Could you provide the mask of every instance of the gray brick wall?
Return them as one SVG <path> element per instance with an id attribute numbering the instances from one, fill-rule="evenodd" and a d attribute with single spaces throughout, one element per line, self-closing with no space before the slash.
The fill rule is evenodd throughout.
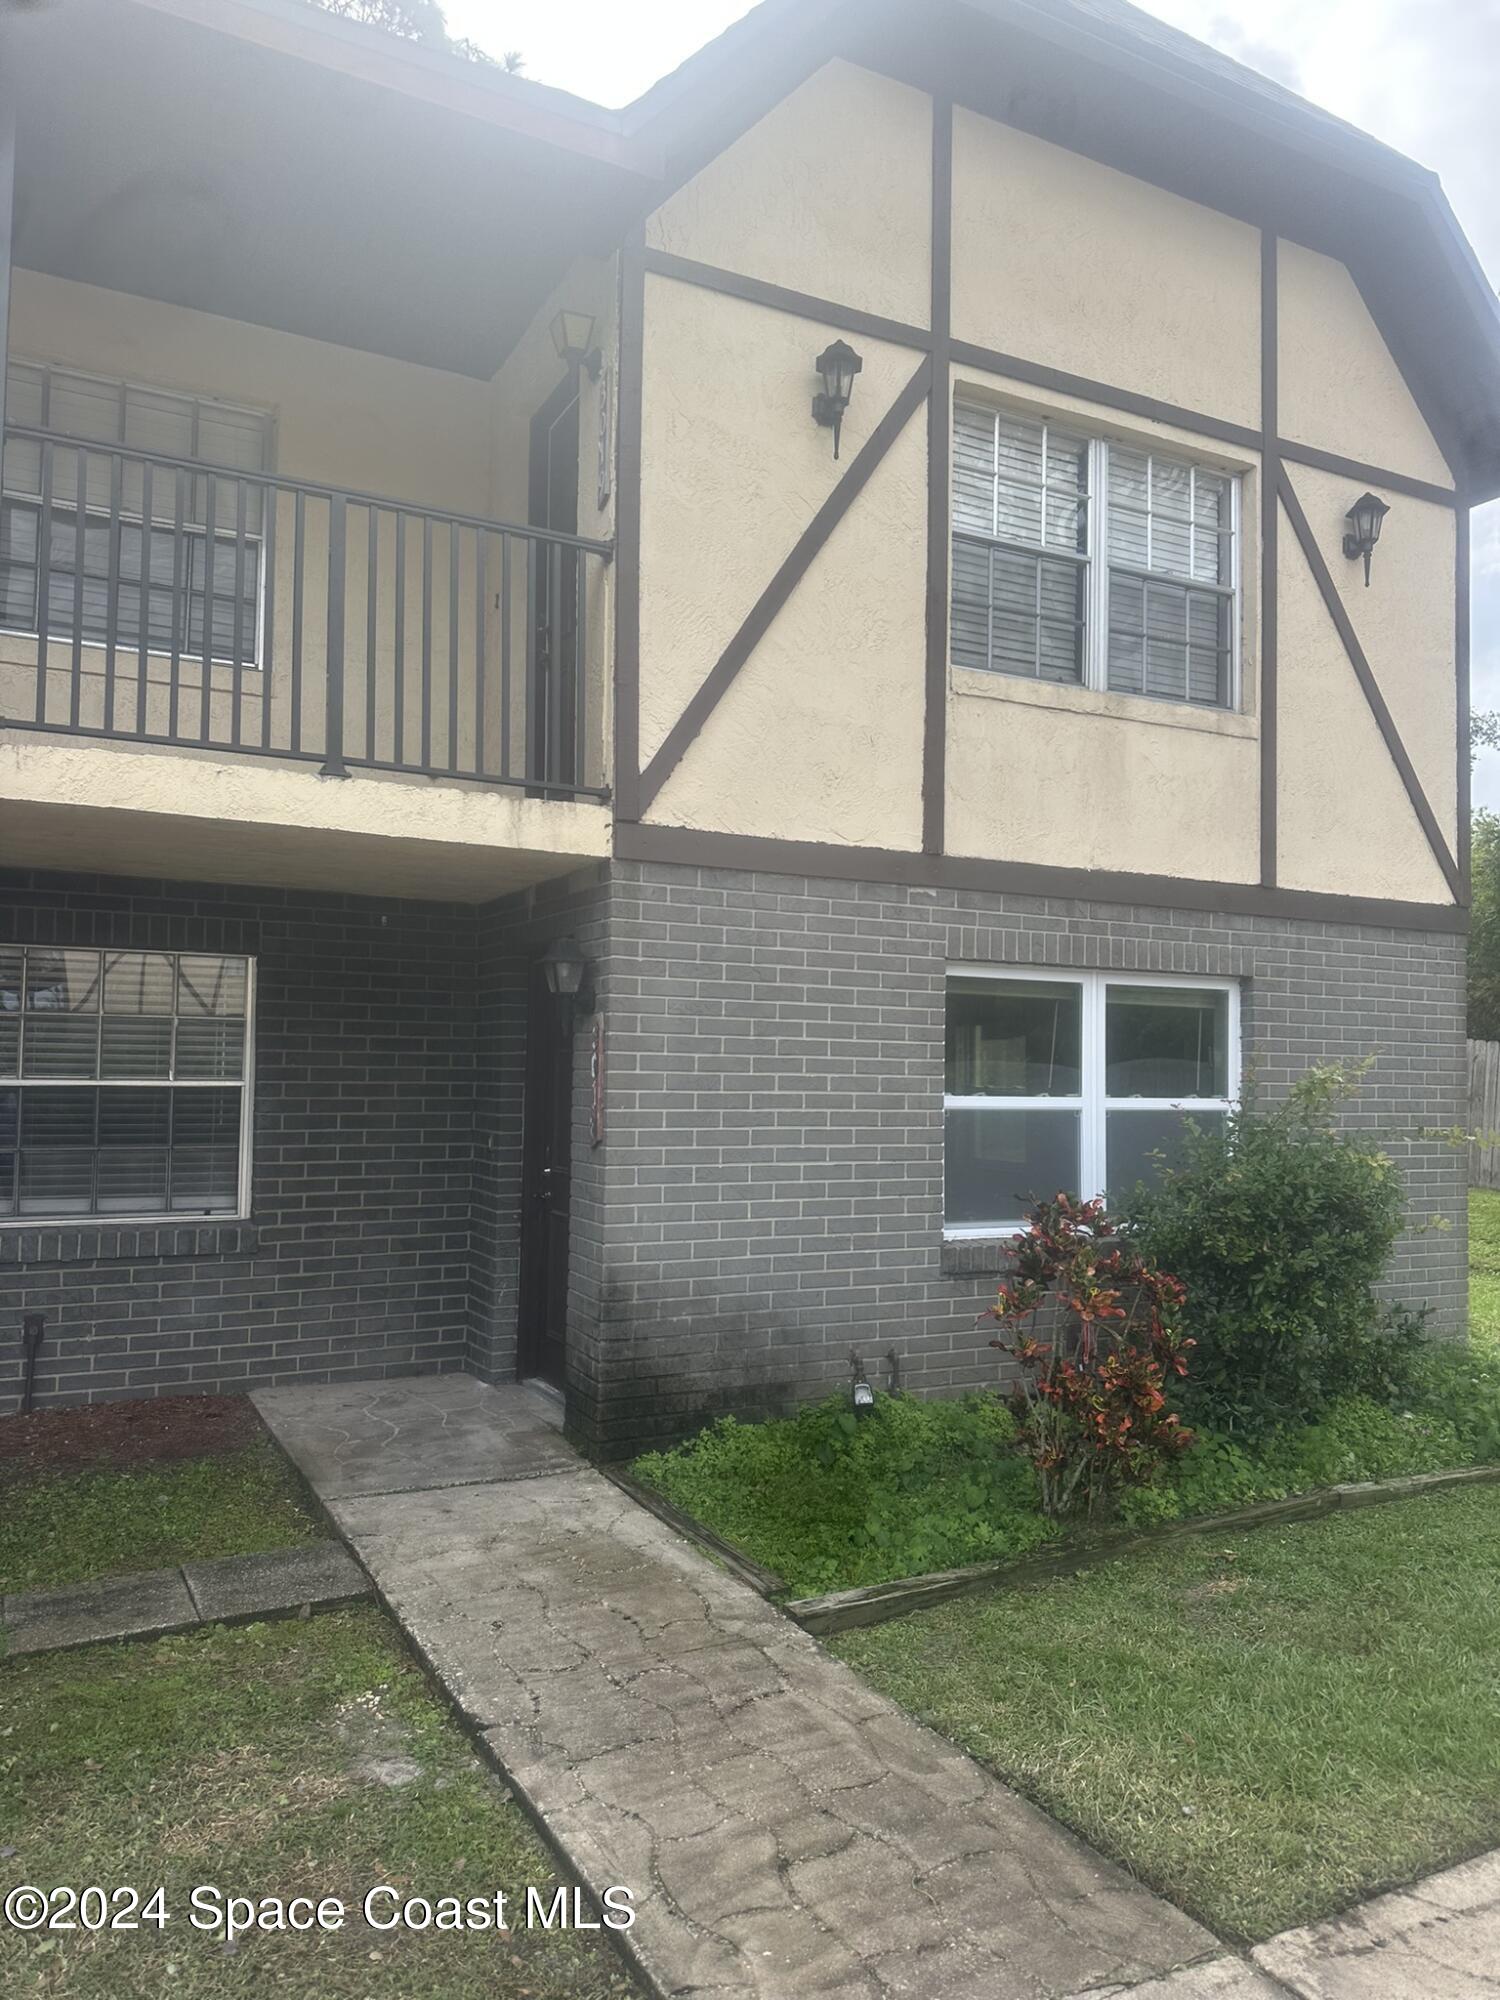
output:
<path id="1" fill-rule="evenodd" d="M 246 1222 L 0 1230 L 0 1414 L 16 1405 L 22 1313 L 39 1310 L 47 1323 L 37 1383 L 42 1404 L 131 1395 L 242 1388 L 252 1383 L 461 1367 L 465 1357 L 469 1312 L 476 1006 L 475 915 L 469 908 L 338 896 L 8 872 L 0 876 L 0 938 L 85 945 L 246 952 L 258 958 L 253 1220 Z"/>
<path id="2" fill-rule="evenodd" d="M 684 1433 L 716 1410 L 776 1410 L 846 1379 L 851 1344 L 873 1363 L 894 1351 L 907 1387 L 939 1394 L 994 1380 L 994 1359 L 974 1321 L 995 1285 L 972 1252 L 945 1255 L 941 1239 L 944 972 L 949 961 L 1103 967 L 1234 977 L 1243 981 L 1244 1049 L 1268 1098 L 1318 1061 L 1377 1058 L 1354 1118 L 1381 1131 L 1405 1175 L 1413 1224 L 1394 1261 L 1389 1290 L 1433 1309 L 1436 1332 L 1459 1332 L 1465 1311 L 1465 1156 L 1418 1133 L 1463 1122 L 1463 942 L 1451 935 L 1229 917 L 641 864 L 617 864 L 612 876 L 606 981 L 610 1054 L 598 1445 L 613 1453 Z"/>

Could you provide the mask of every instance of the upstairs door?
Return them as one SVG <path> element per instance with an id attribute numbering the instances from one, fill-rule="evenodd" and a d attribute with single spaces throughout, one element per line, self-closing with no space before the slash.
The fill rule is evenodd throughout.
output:
<path id="1" fill-rule="evenodd" d="M 577 768 L 578 649 L 580 558 L 576 549 L 545 544 L 530 545 L 530 615 L 528 637 L 528 781 L 533 796 L 553 786 L 568 787 L 582 780 Z M 578 531 L 579 397 L 577 371 L 573 370 L 531 420 L 528 525 L 574 536 Z"/>
<path id="2" fill-rule="evenodd" d="M 519 1284 L 519 1372 L 523 1378 L 539 1377 L 561 1390 L 566 1386 L 566 1330 L 568 1305 L 573 1087 L 572 1011 L 549 991 L 541 967 L 534 967 L 528 998 L 522 1161 L 522 1207 Z"/>

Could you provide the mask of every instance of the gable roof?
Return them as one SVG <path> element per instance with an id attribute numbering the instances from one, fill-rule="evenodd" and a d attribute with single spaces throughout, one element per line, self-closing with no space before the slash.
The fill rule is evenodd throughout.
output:
<path id="1" fill-rule="evenodd" d="M 661 155 L 667 185 L 675 185 L 829 56 L 840 54 L 896 76 L 1338 258 L 1348 266 L 1460 484 L 1474 502 L 1500 494 L 1500 304 L 1432 171 L 1282 86 L 1122 0 L 936 0 L 917 10 L 893 0 L 764 0 L 623 112 L 623 130 Z"/>
<path id="2" fill-rule="evenodd" d="M 1500 495 L 1500 306 L 1434 175 L 1374 138 L 1121 0 L 766 0 L 621 111 L 286 0 L 62 0 L 6 20 L 6 65 L 18 75 L 17 260 L 39 268 L 480 376 L 491 374 L 573 258 L 606 252 L 630 226 L 830 58 L 842 55 L 1324 252 L 1347 264 L 1468 499 Z M 191 218 L 204 254 L 194 263 L 191 232 L 153 230 L 146 191 L 160 183 L 180 206 L 189 183 L 204 191 Z M 276 106 L 276 145 L 267 145 L 266 105 Z"/>

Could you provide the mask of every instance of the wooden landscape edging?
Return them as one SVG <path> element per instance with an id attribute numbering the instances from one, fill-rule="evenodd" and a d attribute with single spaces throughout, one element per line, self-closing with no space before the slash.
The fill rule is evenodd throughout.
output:
<path id="1" fill-rule="evenodd" d="M 1074 1547 L 1054 1546 L 1034 1556 L 891 1580 L 883 1583 L 785 1602 L 781 1608 L 810 1634 L 821 1636 L 884 1622 L 954 1598 L 994 1589 L 1033 1587 L 1184 1536 L 1225 1533 L 1326 1516 L 1337 1511 L 1402 1500 L 1467 1485 L 1500 1482 L 1500 1465 L 1404 1476 L 1383 1481 L 1342 1484 L 1221 1514 L 1174 1522 L 1157 1529 L 1108 1535 Z"/>

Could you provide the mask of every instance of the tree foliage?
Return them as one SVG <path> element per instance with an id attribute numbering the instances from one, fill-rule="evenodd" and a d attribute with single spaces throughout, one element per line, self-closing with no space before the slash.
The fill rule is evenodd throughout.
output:
<path id="1" fill-rule="evenodd" d="M 1468 944 L 1468 1035 L 1475 1040 L 1500 1040 L 1500 817 L 1483 809 L 1474 815 L 1472 833 L 1472 903 Z"/>
<path id="2" fill-rule="evenodd" d="M 450 37 L 440 0 L 310 0 L 312 4 L 333 15 L 380 28 L 402 38 L 451 53 L 481 64 L 494 60 L 472 40 Z M 518 51 L 507 51 L 501 65 L 509 73 L 518 73 L 525 65 Z"/>

